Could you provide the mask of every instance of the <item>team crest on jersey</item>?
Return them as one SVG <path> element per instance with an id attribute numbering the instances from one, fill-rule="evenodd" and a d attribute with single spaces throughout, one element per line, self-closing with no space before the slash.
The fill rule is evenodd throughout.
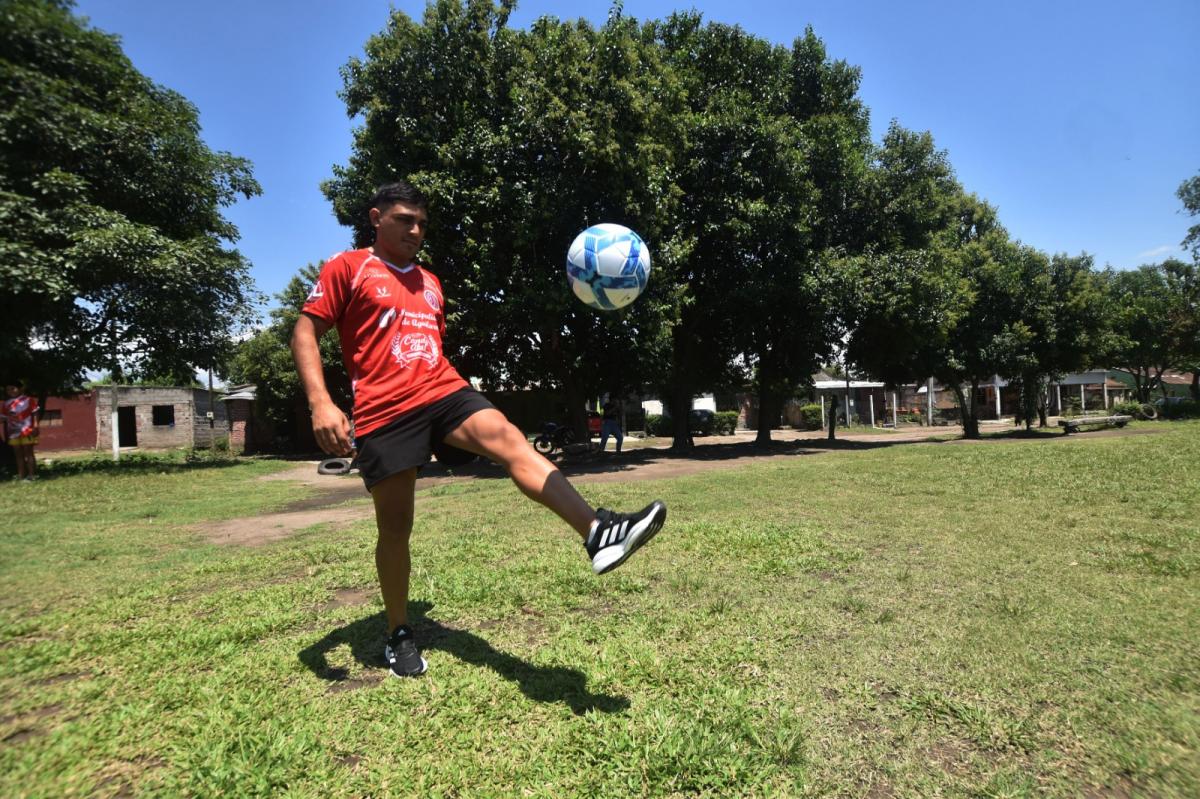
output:
<path id="1" fill-rule="evenodd" d="M 310 302 L 322 298 L 324 295 L 323 287 L 319 279 L 312 287 L 307 297 L 307 301 Z"/>
<path id="2" fill-rule="evenodd" d="M 406 333 L 400 332 L 393 337 L 391 345 L 391 353 L 399 365 L 406 368 L 416 361 L 425 361 L 431 366 L 436 365 L 439 355 L 436 341 L 429 335 L 422 333 Z"/>
<path id="3" fill-rule="evenodd" d="M 440 299 L 436 293 L 430 289 L 424 289 L 424 298 L 433 311 L 440 311 L 441 308 L 440 303 Z"/>

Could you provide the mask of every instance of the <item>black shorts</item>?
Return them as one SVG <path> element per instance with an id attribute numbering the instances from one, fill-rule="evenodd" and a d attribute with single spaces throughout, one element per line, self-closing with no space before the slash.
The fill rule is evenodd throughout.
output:
<path id="1" fill-rule="evenodd" d="M 383 479 L 411 468 L 423 466 L 429 462 L 431 453 L 437 456 L 438 462 L 448 466 L 466 465 L 476 458 L 474 454 L 444 443 L 445 436 L 455 429 L 476 412 L 495 407 L 476 390 L 468 387 L 459 390 L 441 399 L 406 413 L 387 425 L 357 439 L 357 466 L 368 491 Z"/>

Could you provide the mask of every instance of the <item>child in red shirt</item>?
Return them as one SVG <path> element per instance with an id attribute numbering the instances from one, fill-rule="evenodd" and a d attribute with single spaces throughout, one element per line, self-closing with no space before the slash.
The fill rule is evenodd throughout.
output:
<path id="1" fill-rule="evenodd" d="M 28 482 L 36 478 L 36 462 L 33 448 L 38 442 L 38 431 L 37 418 L 38 404 L 36 399 L 24 394 L 20 385 L 8 385 L 6 389 L 7 399 L 1 404 L 6 428 L 6 440 L 15 452 L 19 478 Z"/>

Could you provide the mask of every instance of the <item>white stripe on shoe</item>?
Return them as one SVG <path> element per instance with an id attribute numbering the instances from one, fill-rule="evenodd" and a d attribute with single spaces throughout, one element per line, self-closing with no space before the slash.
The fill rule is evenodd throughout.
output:
<path id="1" fill-rule="evenodd" d="M 660 502 L 655 502 L 648 513 L 629 528 L 629 520 L 624 520 L 619 529 L 623 540 L 619 543 L 615 542 L 605 546 L 601 546 L 592 560 L 593 569 L 596 574 L 602 574 L 619 566 L 641 546 L 650 540 L 661 528 L 665 520 L 666 506 Z M 628 536 L 623 535 L 628 529 Z"/>

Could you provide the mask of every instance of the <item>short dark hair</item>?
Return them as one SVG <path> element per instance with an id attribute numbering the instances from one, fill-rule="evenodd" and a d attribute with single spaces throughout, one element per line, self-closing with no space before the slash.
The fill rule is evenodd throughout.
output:
<path id="1" fill-rule="evenodd" d="M 414 206 L 427 211 L 428 200 L 425 194 L 404 180 L 400 180 L 379 186 L 368 207 L 382 211 L 399 202 Z"/>

